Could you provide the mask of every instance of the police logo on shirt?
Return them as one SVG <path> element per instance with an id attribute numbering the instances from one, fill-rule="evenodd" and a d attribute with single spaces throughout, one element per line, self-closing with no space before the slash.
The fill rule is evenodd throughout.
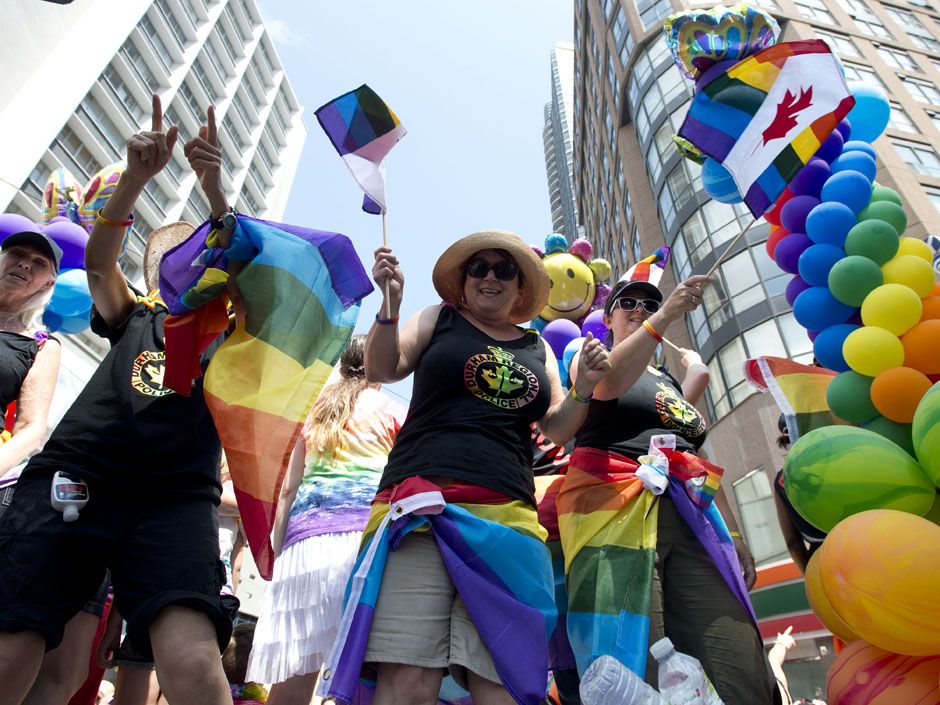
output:
<path id="1" fill-rule="evenodd" d="M 687 437 L 697 437 L 703 434 L 706 429 L 705 421 L 696 408 L 678 394 L 675 389 L 664 383 L 660 382 L 656 385 L 659 390 L 655 396 L 656 407 L 665 428 L 675 430 Z"/>
<path id="2" fill-rule="evenodd" d="M 139 354 L 132 365 L 131 384 L 135 390 L 147 396 L 154 397 L 161 397 L 171 394 L 172 390 L 163 386 L 165 367 L 165 353 L 161 351 L 154 352 L 150 351 L 144 351 Z"/>
<path id="3" fill-rule="evenodd" d="M 528 404 L 537 396 L 539 389 L 538 379 L 530 370 L 514 361 L 514 355 L 498 347 L 488 346 L 489 353 L 483 353 L 473 356 L 466 361 L 464 372 L 465 385 L 473 395 L 503 409 L 518 409 Z"/>

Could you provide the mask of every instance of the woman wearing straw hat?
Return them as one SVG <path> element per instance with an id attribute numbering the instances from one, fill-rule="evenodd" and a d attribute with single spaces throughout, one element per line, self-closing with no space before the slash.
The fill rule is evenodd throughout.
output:
<path id="1" fill-rule="evenodd" d="M 681 350 L 685 374 L 682 383 L 650 362 L 667 326 L 700 306 L 708 276 L 694 276 L 680 283 L 667 298 L 658 287 L 666 255 L 658 253 L 629 270 L 614 287 L 605 304 L 605 323 L 609 329 L 611 373 L 597 385 L 558 497 L 559 528 L 565 556 L 569 599 L 568 632 L 581 674 L 599 656 L 610 655 L 656 686 L 656 662 L 648 656 L 649 646 L 666 635 L 678 649 L 699 659 L 725 705 L 755 705 L 771 702 L 772 694 L 759 634 L 747 592 L 755 580 L 753 561 L 718 486 L 723 470 L 695 456 L 705 439 L 706 423 L 695 407 L 708 385 L 708 370 L 694 351 Z M 574 367 L 571 377 L 576 385 L 581 369 Z"/>
<path id="2" fill-rule="evenodd" d="M 544 434 L 560 444 L 568 440 L 582 423 L 594 387 L 608 370 L 606 349 L 590 337 L 582 348 L 578 385 L 563 393 L 552 351 L 536 332 L 519 326 L 538 314 L 548 298 L 550 282 L 541 260 L 516 234 L 490 229 L 460 239 L 443 253 L 433 269 L 432 282 L 445 303 L 424 309 L 398 330 L 404 277 L 390 249 L 377 249 L 372 278 L 386 291 L 386 298 L 366 341 L 366 374 L 372 382 L 393 382 L 415 373 L 412 403 L 381 480 L 377 502 L 393 502 L 401 488 L 411 485 L 441 492 L 447 503 L 458 503 L 478 522 L 489 541 L 524 542 L 519 536 L 545 538 L 536 516 L 529 424 L 537 421 Z M 554 605 L 549 554 L 541 541 L 529 552 L 502 557 L 518 563 L 512 567 L 488 563 L 497 574 L 481 580 L 506 581 L 506 590 L 519 600 L 519 607 L 483 618 L 477 610 L 483 594 L 465 594 L 453 564 L 466 555 L 441 557 L 448 540 L 434 531 L 408 533 L 388 556 L 363 658 L 365 663 L 377 665 L 376 703 L 435 703 L 445 668 L 470 692 L 476 705 L 533 704 L 544 698 L 547 669 L 547 642 L 555 616 L 540 613 L 524 595 L 529 588 Z M 489 619 L 502 623 L 505 629 L 524 613 L 535 620 L 537 639 L 528 653 L 520 641 L 494 639 Z M 513 587 L 519 568 L 529 577 L 531 585 Z M 465 536 L 469 553 L 482 557 L 484 549 Z M 530 677 L 535 685 L 530 696 L 520 683 Z M 482 570 L 482 560 L 463 567 L 471 573 Z M 518 640 L 531 622 L 519 622 Z"/>

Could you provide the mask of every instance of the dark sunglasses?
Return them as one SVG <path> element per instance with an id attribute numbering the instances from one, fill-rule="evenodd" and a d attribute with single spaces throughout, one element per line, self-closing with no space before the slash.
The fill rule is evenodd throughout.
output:
<path id="1" fill-rule="evenodd" d="M 622 297 L 615 300 L 610 310 L 619 308 L 627 312 L 635 311 L 640 305 L 649 314 L 653 314 L 659 310 L 660 302 L 649 299 L 638 299 L 630 297 Z"/>
<path id="2" fill-rule="evenodd" d="M 501 260 L 494 263 L 490 263 L 482 259 L 474 259 L 465 265 L 465 271 L 468 276 L 477 279 L 481 279 L 486 277 L 488 272 L 492 270 L 497 280 L 503 281 L 507 281 L 511 280 L 517 276 L 519 270 L 518 265 L 514 262 L 506 260 Z"/>

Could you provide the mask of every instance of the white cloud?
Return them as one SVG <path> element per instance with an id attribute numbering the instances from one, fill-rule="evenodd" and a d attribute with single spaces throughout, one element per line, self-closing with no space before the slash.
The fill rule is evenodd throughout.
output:
<path id="1" fill-rule="evenodd" d="M 287 22 L 277 19 L 266 19 L 265 26 L 275 43 L 280 46 L 292 48 L 301 47 L 307 44 L 307 38 L 304 34 L 293 29 Z"/>

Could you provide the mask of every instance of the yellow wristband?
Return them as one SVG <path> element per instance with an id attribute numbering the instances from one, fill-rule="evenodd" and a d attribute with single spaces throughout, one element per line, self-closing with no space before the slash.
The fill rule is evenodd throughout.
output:
<path id="1" fill-rule="evenodd" d="M 729 535 L 733 538 L 743 538 L 742 534 L 740 532 L 734 531 L 729 531 Z"/>
<path id="2" fill-rule="evenodd" d="M 572 385 L 570 392 L 571 397 L 577 402 L 582 404 L 586 404 L 590 402 L 593 397 L 593 393 L 586 398 L 580 396 L 577 392 L 574 386 Z"/>

